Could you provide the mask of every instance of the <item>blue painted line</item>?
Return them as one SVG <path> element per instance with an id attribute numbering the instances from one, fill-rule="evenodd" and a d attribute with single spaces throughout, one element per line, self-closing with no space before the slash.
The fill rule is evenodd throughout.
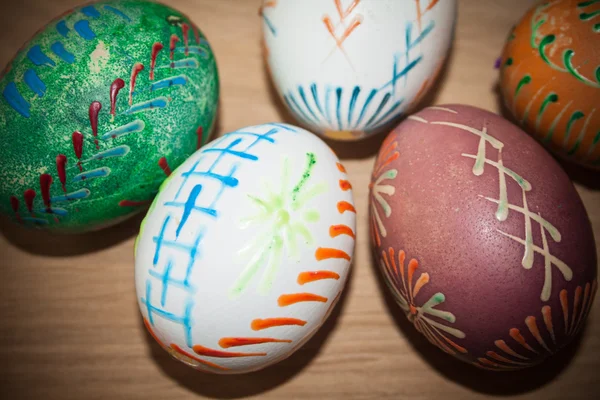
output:
<path id="1" fill-rule="evenodd" d="M 193 298 L 188 298 L 188 303 L 187 301 L 183 322 L 186 339 L 186 343 L 190 349 L 193 345 L 192 337 L 191 333 L 192 325 L 191 313 L 194 306 Z"/>
<path id="2" fill-rule="evenodd" d="M 30 118 L 30 105 L 23 97 L 18 90 L 14 82 L 10 82 L 5 88 L 3 92 L 3 96 L 8 103 L 13 109 L 26 118 Z"/>
<path id="3" fill-rule="evenodd" d="M 381 112 L 389 100 L 391 96 L 391 92 L 390 94 L 389 92 L 385 94 L 376 111 L 366 123 L 366 127 L 369 127 L 371 124 L 377 117 Z"/>
<path id="4" fill-rule="evenodd" d="M 361 90 L 360 86 L 355 86 L 352 93 L 349 105 L 348 121 L 348 125 L 351 126 L 352 122 L 352 117 L 356 103 L 359 94 Z"/>
<path id="5" fill-rule="evenodd" d="M 358 119 L 355 124 L 356 128 L 359 125 L 363 118 L 370 103 L 378 91 L 376 89 L 372 89 L 367 98 L 364 104 Z"/>
<path id="6" fill-rule="evenodd" d="M 403 103 L 403 99 L 398 101 L 386 112 L 376 121 L 375 121 L 369 129 L 373 129 L 378 127 L 384 123 L 386 123 L 389 116 Z"/>
<path id="7" fill-rule="evenodd" d="M 202 190 L 202 185 L 196 184 L 191 190 L 187 200 L 184 204 L 183 211 L 180 222 L 176 231 L 176 238 L 178 238 L 182 229 L 185 225 L 189 217 L 196 206 L 196 201 Z"/>
<path id="8" fill-rule="evenodd" d="M 343 130 L 342 126 L 341 115 L 341 100 L 343 88 L 339 87 L 336 90 L 336 116 L 338 124 L 338 128 L 339 130 Z"/>
<path id="9" fill-rule="evenodd" d="M 198 60 L 190 58 L 187 59 L 179 60 L 169 64 L 170 65 L 163 66 L 160 68 L 170 68 L 174 69 L 183 68 L 199 68 L 200 64 L 199 64 Z"/>
<path id="10" fill-rule="evenodd" d="M 307 101 L 304 90 L 302 87 L 303 86 L 298 86 L 298 91 L 301 99 L 306 107 L 306 108 L 313 118 L 313 119 L 315 122 L 319 120 L 319 119 L 313 111 Z"/>
<path id="11" fill-rule="evenodd" d="M 56 42 L 51 45 L 51 49 L 53 52 L 55 54 L 64 61 L 70 64 L 74 63 L 75 61 L 75 56 L 71 53 L 66 50 L 64 46 L 61 42 Z"/>
<path id="12" fill-rule="evenodd" d="M 60 216 L 67 216 L 68 214 L 67 210 L 60 208 L 53 208 L 53 207 L 49 209 L 51 210 L 41 209 L 36 211 L 43 214 L 54 214 Z"/>
<path id="13" fill-rule="evenodd" d="M 32 222 L 36 224 L 43 225 L 48 225 L 49 223 L 46 219 L 30 217 L 22 217 L 22 220 L 28 222 Z"/>
<path id="14" fill-rule="evenodd" d="M 100 178 L 105 177 L 109 175 L 111 171 L 110 168 L 106 167 L 102 167 L 93 170 L 87 171 L 85 171 L 79 174 L 72 178 L 72 182 L 77 182 L 90 179 L 96 178 Z"/>
<path id="15" fill-rule="evenodd" d="M 164 221 L 158 236 L 153 238 L 157 245 L 156 246 L 155 253 L 153 261 L 153 265 L 157 265 L 157 264 L 159 260 L 160 251 L 163 242 L 166 229 L 171 217 L 172 216 L 168 215 L 167 216 Z"/>
<path id="16" fill-rule="evenodd" d="M 218 217 L 218 212 L 214 208 L 206 207 L 198 207 L 200 206 L 192 205 L 191 210 L 200 212 L 213 217 Z M 171 201 L 164 203 L 164 206 L 180 208 L 185 208 L 187 203 Z M 226 186 L 228 185 L 223 185 Z"/>
<path id="17" fill-rule="evenodd" d="M 188 49 L 188 53 L 198 55 L 205 59 L 208 58 L 208 52 L 204 49 L 200 47 L 196 46 L 189 46 Z M 181 53 L 185 53 L 185 47 L 177 47 L 174 52 Z"/>
<path id="18" fill-rule="evenodd" d="M 305 120 L 307 122 L 312 122 L 311 118 L 305 112 L 300 106 L 292 94 L 290 94 L 289 97 L 290 100 L 293 104 L 295 108 Z"/>
<path id="19" fill-rule="evenodd" d="M 96 36 L 94 32 L 92 30 L 89 25 L 89 21 L 87 20 L 80 20 L 75 23 L 74 26 L 75 31 L 84 39 L 90 41 L 88 40 L 93 40 Z"/>
<path id="20" fill-rule="evenodd" d="M 145 129 L 145 124 L 142 120 L 138 119 L 124 125 L 116 128 L 102 135 L 101 138 L 103 140 L 108 140 L 112 138 L 115 138 L 132 133 L 141 131 Z"/>
<path id="21" fill-rule="evenodd" d="M 435 24 L 433 20 L 432 20 L 422 31 L 419 36 L 415 39 L 415 41 L 411 43 L 411 48 L 413 48 L 420 44 L 429 34 L 434 28 Z"/>
<path id="22" fill-rule="evenodd" d="M 184 325 L 186 321 L 186 317 L 178 316 L 174 313 L 168 312 L 155 306 L 151 304 L 150 300 L 152 291 L 152 285 L 150 280 L 148 279 L 146 283 L 146 296 L 144 299 L 142 296 L 141 300 L 145 305 L 147 309 L 148 314 L 148 318 L 151 325 L 154 325 L 153 313 L 163 318 L 171 321 L 176 323 Z M 189 316 L 187 319 L 189 320 Z"/>
<path id="23" fill-rule="evenodd" d="M 181 85 L 183 86 L 187 84 L 187 78 L 184 76 L 177 76 L 175 77 L 169 78 L 158 81 L 152 83 L 150 89 L 151 91 L 155 91 L 161 89 L 170 87 L 176 85 Z"/>
<path id="24" fill-rule="evenodd" d="M 175 194 L 174 201 L 177 201 L 183 189 L 186 185 L 190 177 L 195 171 L 196 173 L 196 168 L 202 160 L 203 156 L 201 155 L 199 159 L 196 163 L 194 163 L 191 169 L 184 173 L 182 173 L 182 176 L 183 180 L 178 189 L 177 193 Z M 223 139 L 223 137 L 220 138 L 215 141 L 219 141 Z"/>
<path id="25" fill-rule="evenodd" d="M 109 5 L 104 5 L 104 9 L 113 13 L 119 16 L 124 19 L 128 22 L 131 22 L 131 19 L 123 12 Z"/>
<path id="26" fill-rule="evenodd" d="M 275 28 L 273 24 L 263 13 L 263 19 L 268 28 L 275 37 L 277 34 L 276 28 Z"/>
<path id="27" fill-rule="evenodd" d="M 62 20 L 57 23 L 56 28 L 59 34 L 66 38 L 67 38 L 70 31 L 66 24 L 66 21 Z"/>
<path id="28" fill-rule="evenodd" d="M 37 66 L 56 66 L 55 62 L 46 55 L 41 49 L 40 45 L 35 45 L 28 50 L 27 56 L 32 63 Z"/>
<path id="29" fill-rule="evenodd" d="M 46 91 L 46 86 L 33 69 L 28 69 L 24 74 L 24 81 L 27 85 L 34 93 L 40 97 L 43 97 Z"/>
<path id="30" fill-rule="evenodd" d="M 51 203 L 57 203 L 69 201 L 73 200 L 77 200 L 89 197 L 91 193 L 90 190 L 84 188 L 71 193 L 69 193 L 65 195 L 56 196 L 51 198 Z"/>
<path id="31" fill-rule="evenodd" d="M 94 18 L 99 18 L 100 16 L 100 14 L 98 10 L 92 6 L 91 5 L 89 6 L 83 7 L 81 10 L 82 13 L 89 17 Z"/>
<path id="32" fill-rule="evenodd" d="M 167 106 L 168 100 L 166 97 L 160 97 L 158 98 L 134 105 L 129 109 L 124 112 L 124 114 L 131 114 L 135 113 L 154 109 L 159 108 L 163 108 Z"/>
<path id="33" fill-rule="evenodd" d="M 242 138 L 234 140 L 227 148 L 209 148 L 203 151 L 204 153 L 211 152 L 220 152 L 228 154 L 244 159 L 248 159 L 254 161 L 258 160 L 258 157 L 254 155 L 241 151 L 233 150 L 233 146 L 234 147 L 242 141 Z"/>
<path id="34" fill-rule="evenodd" d="M 189 285 L 189 279 L 191 275 L 194 265 L 197 259 L 199 246 L 204 236 L 204 231 L 205 230 L 201 229 L 196 238 L 193 245 L 192 244 L 191 249 L 189 252 L 189 261 L 184 280 L 184 285 Z"/>
<path id="35" fill-rule="evenodd" d="M 170 278 L 170 274 L 173 264 L 171 258 L 168 262 L 163 276 L 162 283 L 163 284 L 161 296 L 161 306 L 165 307 L 166 301 L 167 292 L 169 285 Z M 149 271 L 152 272 L 154 271 Z"/>
<path id="36" fill-rule="evenodd" d="M 153 317 L 152 312 L 150 301 L 151 293 L 151 281 L 148 279 L 146 282 L 146 296 L 144 299 L 142 296 L 141 300 L 146 306 L 148 317 L 148 319 L 151 325 L 154 325 Z"/>
<path id="37" fill-rule="evenodd" d="M 84 161 L 87 162 L 94 160 L 102 160 L 107 158 L 122 157 L 128 154 L 130 150 L 129 146 L 125 145 L 120 145 L 95 154 L 89 159 Z"/>
<path id="38" fill-rule="evenodd" d="M 320 114 L 324 117 L 325 117 L 325 115 L 319 101 L 318 94 L 318 89 L 316 83 L 312 83 L 314 84 L 311 84 L 310 88 L 314 102 Z"/>
<path id="39" fill-rule="evenodd" d="M 252 132 L 238 131 L 234 131 L 236 132 L 232 132 L 232 134 L 244 136 L 251 136 L 257 138 L 259 138 L 259 140 L 263 140 L 267 141 L 271 143 L 275 143 L 274 139 L 266 135 Z"/>
<path id="40" fill-rule="evenodd" d="M 332 125 L 332 123 L 330 111 L 330 96 L 332 89 L 330 86 L 327 86 L 325 90 L 325 115 L 327 120 L 330 125 Z"/>
<path id="41" fill-rule="evenodd" d="M 421 55 L 414 60 L 410 62 L 406 67 L 396 74 L 394 74 L 392 79 L 388 82 L 383 85 L 380 89 L 381 90 L 391 85 L 394 86 L 397 81 L 401 78 L 407 75 L 412 69 L 416 67 L 423 57 Z"/>
<path id="42" fill-rule="evenodd" d="M 224 184 L 222 184 L 219 189 L 219 190 L 214 198 L 212 203 L 208 206 L 210 207 L 208 208 L 215 209 L 217 203 L 221 197 L 227 187 L 231 187 L 231 186 Z M 238 166 L 239 165 L 233 165 L 230 171 L 228 176 L 232 178 L 237 182 L 237 179 L 233 178 L 234 175 L 237 170 Z"/>
<path id="43" fill-rule="evenodd" d="M 186 286 L 182 280 L 172 279 L 169 275 L 168 285 L 184 290 L 192 294 L 198 290 L 194 286 L 190 285 Z M 161 274 L 157 272 L 158 271 L 154 270 L 149 270 L 149 275 L 155 278 L 160 280 L 164 283 L 165 274 L 168 272 L 165 269 L 165 273 Z"/>
<path id="44" fill-rule="evenodd" d="M 289 125 L 284 124 L 280 123 L 268 123 L 264 124 L 267 125 L 274 126 L 279 128 L 290 132 L 297 133 L 297 129 Z"/>

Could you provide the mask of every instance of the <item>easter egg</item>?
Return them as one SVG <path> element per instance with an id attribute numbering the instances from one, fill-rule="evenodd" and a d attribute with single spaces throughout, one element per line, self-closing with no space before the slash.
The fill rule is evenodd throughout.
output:
<path id="1" fill-rule="evenodd" d="M 559 157 L 593 169 L 600 169 L 600 36 L 600 3 L 596 1 L 570 0 L 553 0 L 540 2 L 529 10 L 511 31 L 504 48 L 500 66 L 500 83 L 501 93 L 507 108 L 521 126 Z"/>
<path id="2" fill-rule="evenodd" d="M 457 6 L 455 0 L 426 0 L 408 1 L 386 0 L 308 0 L 299 2 L 294 0 L 263 0 L 260 12 L 263 23 L 264 53 L 270 75 L 280 98 L 297 121 L 312 131 L 332 139 L 353 141 L 391 129 L 402 115 L 415 106 L 431 88 L 443 65 L 453 38 Z"/>
<path id="3" fill-rule="evenodd" d="M 109 1 L 93 3 L 68 11 L 48 24 L 22 47 L 0 78 L 0 213 L 25 226 L 63 233 L 77 233 L 100 229 L 124 220 L 148 207 L 163 180 L 191 154 L 208 141 L 215 120 L 219 91 L 218 73 L 214 55 L 205 37 L 189 19 L 174 9 L 157 3 L 144 1 Z"/>
<path id="4" fill-rule="evenodd" d="M 345 285 L 353 255 L 356 227 L 352 188 L 344 168 L 332 150 L 316 135 L 292 125 L 274 123 L 248 127 L 227 134 L 207 144 L 188 159 L 164 182 L 142 224 L 135 251 L 135 282 L 139 306 L 145 325 L 154 339 L 175 358 L 192 367 L 203 371 L 226 374 L 244 373 L 261 369 L 287 358 L 305 343 L 323 324 L 336 304 Z"/>
<path id="5" fill-rule="evenodd" d="M 538 364 L 570 342 L 583 327 L 593 302 L 597 286 L 597 264 L 595 244 L 590 221 L 579 195 L 566 174 L 548 152 L 530 136 L 505 119 L 491 112 L 467 105 L 446 105 L 427 108 L 409 117 L 389 134 L 379 152 L 372 176 L 370 194 L 371 242 L 382 273 L 402 312 L 429 341 L 445 352 L 483 369 L 510 371 Z"/>

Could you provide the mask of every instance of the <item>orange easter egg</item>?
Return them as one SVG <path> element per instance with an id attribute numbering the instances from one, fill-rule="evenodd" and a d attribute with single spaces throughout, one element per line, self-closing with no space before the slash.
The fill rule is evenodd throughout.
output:
<path id="1" fill-rule="evenodd" d="M 508 37 L 501 60 L 500 74 L 502 95 L 506 106 L 521 125 L 558 156 L 594 169 L 600 169 L 600 0 L 552 0 L 540 2 L 526 13 Z"/>

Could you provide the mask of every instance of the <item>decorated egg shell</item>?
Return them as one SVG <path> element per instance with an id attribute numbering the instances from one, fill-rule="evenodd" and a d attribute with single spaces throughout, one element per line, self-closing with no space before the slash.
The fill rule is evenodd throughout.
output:
<path id="1" fill-rule="evenodd" d="M 277 1 L 263 0 L 260 12 L 263 22 L 264 46 L 266 61 L 277 91 L 289 110 L 299 122 L 325 137 L 341 140 L 357 140 L 393 127 L 400 115 L 413 107 L 428 91 L 435 81 L 447 55 L 453 37 L 457 6 L 455 0 L 402 0 L 281 0 Z"/>
<path id="2" fill-rule="evenodd" d="M 19 52 L 3 73 L 0 83 L 0 212 L 26 226 L 71 233 L 100 229 L 129 217 L 148 206 L 167 175 L 208 140 L 215 119 L 219 90 L 218 74 L 214 55 L 205 37 L 189 19 L 170 7 L 148 1 L 111 1 L 94 3 L 68 11 L 41 29 Z"/>
<path id="3" fill-rule="evenodd" d="M 184 162 L 165 182 L 145 218 L 136 243 L 135 280 L 139 306 L 147 328 L 156 341 L 178 360 L 200 370 L 223 374 L 243 373 L 261 369 L 287 358 L 312 337 L 328 317 L 343 290 L 352 259 L 356 232 L 352 190 L 344 168 L 330 148 L 314 134 L 291 125 L 281 124 L 263 124 L 229 133 L 209 143 Z"/>
<path id="4" fill-rule="evenodd" d="M 597 286 L 597 261 L 593 233 L 585 208 L 569 178 L 552 157 L 533 139 L 517 127 L 496 114 L 466 105 L 449 105 L 427 108 L 411 116 L 390 133 L 380 151 L 373 171 L 370 195 L 370 208 L 372 243 L 385 280 L 401 309 L 420 332 L 432 343 L 444 351 L 478 367 L 499 371 L 515 370 L 539 363 L 568 343 L 582 328 L 592 305 Z"/>
<path id="5" fill-rule="evenodd" d="M 600 24 L 597 17 L 600 12 L 600 3 L 596 1 L 570 0 L 553 0 L 540 2 L 529 10 L 512 30 L 505 45 L 501 61 L 501 91 L 505 104 L 517 121 L 529 132 L 557 155 L 588 167 L 600 169 L 600 71 Z"/>

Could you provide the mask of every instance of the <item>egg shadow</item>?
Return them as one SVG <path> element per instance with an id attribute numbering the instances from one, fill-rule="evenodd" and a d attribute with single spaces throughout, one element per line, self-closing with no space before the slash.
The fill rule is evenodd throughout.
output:
<path id="1" fill-rule="evenodd" d="M 408 320 L 398 305 L 384 281 L 383 276 L 377 267 L 375 257 L 371 251 L 372 265 L 376 273 L 379 290 L 383 293 L 385 303 L 399 330 L 402 335 L 425 361 L 438 373 L 446 378 L 475 392 L 482 394 L 498 396 L 514 396 L 534 391 L 549 383 L 565 370 L 579 351 L 581 343 L 587 331 L 584 326 L 581 333 L 575 337 L 573 341 L 543 363 L 537 366 L 513 372 L 498 372 L 482 370 L 448 355 L 430 343 Z"/>
<path id="2" fill-rule="evenodd" d="M 567 174 L 571 180 L 575 183 L 585 187 L 588 189 L 596 191 L 600 190 L 600 169 L 596 170 L 590 169 L 561 157 L 551 151 L 537 140 L 536 140 L 559 164 Z M 496 97 L 497 107 L 501 116 L 522 129 L 529 135 L 535 138 L 533 134 L 519 123 L 508 108 L 503 100 L 501 89 L 499 80 L 498 82 L 497 80 L 492 89 L 495 97 Z"/>
<path id="3" fill-rule="evenodd" d="M 39 229 L 28 228 L 12 221 L 4 216 L 0 216 L 0 231 L 9 243 L 22 250 L 31 254 L 52 257 L 70 257 L 97 252 L 112 247 L 133 237 L 139 232 L 140 225 L 146 213 L 146 208 L 118 224 L 95 231 L 73 234 L 60 233 Z M 3 253 L 1 246 L 0 253 Z"/>
<path id="4" fill-rule="evenodd" d="M 326 321 L 310 340 L 288 358 L 262 370 L 245 374 L 227 375 L 214 374 L 198 371 L 172 358 L 153 338 L 145 327 L 143 321 L 140 320 L 152 359 L 158 365 L 165 375 L 177 382 L 182 386 L 199 395 L 217 399 L 236 399 L 265 393 L 284 384 L 292 379 L 311 363 L 315 359 L 335 328 L 346 302 L 348 294 L 351 290 L 353 271 L 354 267 L 350 266 L 350 270 L 346 285 L 337 304 Z"/>
<path id="5" fill-rule="evenodd" d="M 419 102 L 414 105 L 410 110 L 387 123 L 381 132 L 356 141 L 350 141 L 336 140 L 320 136 L 328 146 L 332 148 L 338 157 L 342 160 L 364 159 L 369 158 L 378 153 L 383 141 L 394 128 L 406 119 L 410 114 L 418 111 L 425 107 L 436 104 L 437 99 L 442 88 L 447 78 L 448 72 L 448 66 L 451 65 L 454 55 L 455 41 L 452 40 L 448 53 L 433 84 Z M 303 127 L 311 132 L 311 129 L 293 116 L 280 97 L 268 68 L 267 64 L 263 57 L 262 67 L 264 79 L 267 83 L 267 88 L 271 102 L 276 109 L 281 121 L 290 124 Z"/>

